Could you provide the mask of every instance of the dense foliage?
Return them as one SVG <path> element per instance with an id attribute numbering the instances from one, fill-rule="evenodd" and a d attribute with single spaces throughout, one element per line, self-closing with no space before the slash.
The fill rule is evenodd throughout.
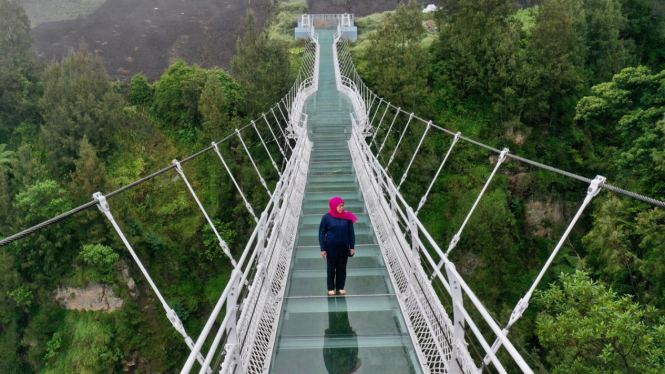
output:
<path id="1" fill-rule="evenodd" d="M 535 7 L 521 9 L 511 0 L 448 0 L 433 17 L 423 15 L 414 1 L 374 21 L 358 19 L 362 34 L 352 53 L 362 76 L 377 93 L 404 109 L 465 135 L 586 176 L 606 175 L 613 184 L 665 200 L 665 109 L 665 17 L 657 0 L 538 0 Z M 292 81 L 299 59 L 280 33 L 291 32 L 292 15 L 304 10 L 304 3 L 275 4 L 278 13 L 261 32 L 250 14 L 245 18 L 231 74 L 216 68 L 207 70 L 178 61 L 155 83 L 138 73 L 129 84 L 109 81 L 99 58 L 82 45 L 61 61 L 43 62 L 31 51 L 30 24 L 21 7 L 14 0 L 0 0 L 0 212 L 0 236 L 4 237 L 89 201 L 93 192 L 107 192 L 138 179 L 229 134 L 278 101 Z M 98 211 L 88 210 L 0 250 L 0 373 L 120 372 L 124 369 L 166 373 L 179 367 L 187 352 L 180 335 L 172 329 L 152 291 L 110 225 Z M 658 372 L 664 366 L 662 313 L 665 308 L 665 216 L 663 211 L 604 191 L 592 204 L 552 265 L 526 314 L 509 334 L 533 368 L 542 372 Z M 502 325 L 535 277 L 583 197 L 586 185 L 510 161 L 493 180 L 451 256 L 460 271 Z M 111 199 L 110 208 L 165 297 L 194 337 L 229 278 L 230 265 L 176 172 L 169 172 Z M 458 229 L 496 161 L 487 151 L 459 142 L 419 216 L 439 244 L 445 246 Z M 254 223 L 215 154 L 210 153 L 183 166 L 213 222 L 236 255 L 246 241 Z M 450 137 L 430 130 L 400 191 L 416 207 L 450 145 Z M 408 122 L 408 115 L 401 114 L 391 135 L 382 127 L 377 136 L 384 159 L 396 152 L 389 171 L 399 181 L 426 126 L 414 121 L 398 150 L 397 143 Z M 111 312 L 67 310 L 53 296 L 60 289 L 102 284 L 124 300 L 122 308 Z M 255 211 L 268 199 L 238 140 L 232 140 L 219 147 Z M 268 161 L 257 165 L 273 189 L 277 174 Z M 254 135 L 246 134 L 250 152 L 263 152 Z M 279 163 L 277 144 L 270 143 L 270 152 Z"/>
<path id="2" fill-rule="evenodd" d="M 177 60 L 156 83 L 139 73 L 128 83 L 110 81 L 100 59 L 82 44 L 61 61 L 43 62 L 31 51 L 30 24 L 21 6 L 12 0 L 0 0 L 0 211 L 0 237 L 5 237 L 90 201 L 97 190 L 106 193 L 141 178 L 215 142 L 247 124 L 262 109 L 269 108 L 294 80 L 287 46 L 283 41 L 275 42 L 258 32 L 252 14 L 248 14 L 237 60 L 252 58 L 252 64 L 236 63 L 232 76 L 220 68 L 206 69 Z M 182 365 L 188 350 L 180 335 L 172 328 L 152 290 L 108 221 L 95 209 L 89 209 L 0 250 L 0 373 L 105 373 L 132 370 L 139 372 L 172 372 Z M 170 306 L 177 312 L 190 335 L 196 337 L 230 276 L 231 264 L 179 176 L 173 170 L 109 200 L 113 214 Z M 211 152 L 183 165 L 186 175 L 235 257 L 243 247 L 255 224 L 216 154 Z M 260 213 L 269 199 L 241 144 L 235 138 L 219 146 L 222 153 L 253 208 Z M 123 300 L 121 308 L 111 311 L 80 311 L 63 308 L 55 293 L 95 285 Z M 277 176 L 253 127 L 242 135 L 264 178 L 273 190 Z M 274 160 L 281 163 L 281 155 L 274 140 L 267 143 Z M 256 125 L 265 138 L 269 133 L 264 121 Z M 252 75 L 257 72 L 264 72 L 257 81 Z"/>
<path id="3" fill-rule="evenodd" d="M 280 100 L 286 94 L 291 72 L 288 45 L 281 40 L 269 39 L 267 33 L 258 31 L 253 12 L 250 10 L 243 25 L 244 37 L 238 37 L 237 44 L 237 55 L 231 62 L 232 70 L 237 80 L 242 83 L 247 90 L 246 100 L 248 111 L 254 115 L 258 115 L 271 107 Z"/>
<path id="4" fill-rule="evenodd" d="M 539 0 L 530 8 L 522 9 L 510 0 L 444 0 L 435 15 L 423 15 L 415 1 L 384 15 L 357 19 L 362 36 L 351 46 L 355 62 L 363 79 L 381 96 L 408 112 L 397 117 L 390 135 L 386 124 L 378 130 L 376 149 L 385 143 L 380 158 L 385 162 L 395 153 L 389 172 L 399 182 L 425 130 L 425 123 L 407 121 L 411 111 L 451 130 L 538 161 L 590 177 L 598 174 L 606 176 L 611 183 L 664 201 L 665 197 L 663 166 L 664 124 L 665 15 L 657 1 L 585 0 Z M 522 319 L 512 328 L 510 335 L 532 367 L 543 372 L 609 373 L 662 371 L 665 355 L 661 342 L 665 323 L 660 317 L 664 309 L 663 211 L 637 201 L 603 192 L 586 212 L 538 287 L 551 290 L 538 294 Z M 476 209 L 451 256 L 459 270 L 501 324 L 505 324 L 515 304 L 529 288 L 583 198 L 586 185 L 512 161 L 502 167 Z M 445 248 L 461 225 L 496 161 L 496 156 L 462 141 L 454 150 L 419 216 L 441 247 Z M 448 135 L 430 130 L 400 191 L 414 207 L 425 192 L 452 140 Z M 499 352 L 506 362 L 511 362 L 504 350 Z M 408 132 L 397 149 L 402 132 Z M 493 335 L 486 329 L 488 340 L 493 341 Z"/>
<path id="5" fill-rule="evenodd" d="M 658 321 L 658 312 L 654 306 L 643 306 L 633 301 L 628 295 L 620 296 L 604 285 L 595 283 L 584 272 L 561 275 L 561 287 L 554 285 L 539 295 L 539 302 L 545 311 L 537 318 L 537 332 L 543 345 L 551 351 L 550 360 L 554 365 L 552 373 L 614 373 L 618 372 L 633 373 L 659 373 L 665 365 L 665 321 Z"/>

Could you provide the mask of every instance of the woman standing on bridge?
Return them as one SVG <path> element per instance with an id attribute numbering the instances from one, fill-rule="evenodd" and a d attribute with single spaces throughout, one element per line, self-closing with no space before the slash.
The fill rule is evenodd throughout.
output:
<path id="1" fill-rule="evenodd" d="M 319 241 L 321 249 L 321 254 L 323 258 L 327 259 L 327 280 L 328 296 L 334 296 L 336 290 L 342 295 L 347 294 L 344 289 L 346 277 L 346 268 L 348 257 L 352 257 L 355 253 L 355 239 L 354 224 L 358 219 L 353 213 L 345 211 L 343 198 L 335 197 L 329 201 L 330 211 L 324 215 L 321 221 L 319 231 Z"/>

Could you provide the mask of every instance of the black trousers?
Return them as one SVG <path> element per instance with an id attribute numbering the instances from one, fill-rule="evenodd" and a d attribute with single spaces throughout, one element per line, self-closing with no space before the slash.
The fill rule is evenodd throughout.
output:
<path id="1" fill-rule="evenodd" d="M 346 275 L 346 268 L 348 257 L 346 256 L 342 256 L 338 257 L 333 258 L 327 257 L 327 285 L 328 291 L 343 290 L 345 285 Z"/>

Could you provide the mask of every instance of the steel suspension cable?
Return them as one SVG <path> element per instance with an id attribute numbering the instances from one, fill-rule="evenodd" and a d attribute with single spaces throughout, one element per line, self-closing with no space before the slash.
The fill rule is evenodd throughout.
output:
<path id="1" fill-rule="evenodd" d="M 384 147 L 391 131 L 401 111 L 401 108 L 397 108 L 395 115 L 390 127 L 389 128 L 385 138 L 384 139 L 381 146 L 378 151 L 380 153 Z"/>
<path id="2" fill-rule="evenodd" d="M 84 210 L 88 209 L 97 205 L 97 201 L 93 200 L 61 214 L 55 217 L 40 223 L 4 239 L 0 240 L 0 248 L 40 230 L 63 220 Z M 105 195 L 106 200 L 146 182 L 151 181 L 156 177 L 165 173 L 170 170 L 175 168 L 175 165 L 170 165 L 136 181 L 121 187 Z M 212 146 L 200 151 L 185 158 L 180 161 L 183 164 L 213 149 Z M 216 143 L 220 144 L 225 142 L 235 136 L 235 132 Z M 251 123 L 242 127 L 239 131 L 243 131 L 251 125 Z"/>
<path id="3" fill-rule="evenodd" d="M 263 145 L 264 148 L 270 159 L 273 166 L 281 179 L 281 173 L 271 154 L 258 129 L 255 122 L 253 121 L 251 122 L 255 130 L 258 135 L 260 140 Z"/>
<path id="4" fill-rule="evenodd" d="M 276 115 L 273 108 L 272 110 L 271 108 L 271 112 L 275 118 L 278 124 L 278 127 L 284 138 L 286 143 L 293 153 L 293 148 L 290 143 L 286 134 L 282 126 L 279 126 L 279 120 Z M 281 107 L 278 102 L 277 106 L 279 110 L 285 121 L 285 127 L 287 123 L 288 125 L 288 120 L 284 117 L 284 113 L 282 112 Z"/>
<path id="5" fill-rule="evenodd" d="M 456 234 L 453 237 L 445 254 L 446 258 L 451 251 L 455 248 L 460 239 L 461 234 L 464 228 L 470 219 L 475 209 L 479 203 L 482 197 L 497 171 L 506 158 L 506 154 L 510 152 L 506 147 L 501 153 L 498 159 L 495 167 L 483 187 L 470 210 L 460 228 Z M 444 263 L 443 257 L 440 262 L 437 266 L 440 270 Z M 432 279 L 434 276 L 432 274 Z"/>
<path id="6" fill-rule="evenodd" d="M 220 246 L 225 254 L 231 261 L 233 268 L 237 267 L 237 264 L 233 257 L 227 244 L 224 240 L 220 235 L 217 229 L 199 199 L 193 188 L 189 182 L 185 174 L 181 164 L 176 160 L 171 161 L 175 166 L 178 173 L 182 178 L 203 214 L 218 240 Z"/>
<path id="7" fill-rule="evenodd" d="M 460 137 L 461 133 L 459 131 L 454 138 L 452 143 L 439 167 L 437 171 L 426 192 L 421 199 L 417 208 L 414 214 L 417 216 L 420 210 L 425 203 L 428 195 L 437 179 L 442 169 L 453 149 L 455 145 L 458 141 Z"/>
<path id="8" fill-rule="evenodd" d="M 412 112 L 403 131 L 393 152 L 386 166 L 386 168 L 388 168 L 394 159 L 396 153 L 400 145 L 402 140 L 408 129 L 410 123 L 413 118 L 413 114 Z"/>
<path id="9" fill-rule="evenodd" d="M 379 102 L 372 118 L 370 122 L 370 123 L 372 130 L 374 130 L 374 126 L 373 125 L 374 121 L 382 103 L 383 103 L 383 98 L 380 98 L 380 102 Z"/>
<path id="10" fill-rule="evenodd" d="M 182 322 L 177 314 L 168 304 L 145 268 L 121 229 L 114 218 L 109 205 L 105 196 L 98 192 L 92 195 L 100 210 L 110 222 L 144 276 L 161 303 L 168 319 L 176 330 L 185 338 L 185 341 L 189 348 L 194 352 L 194 343 L 191 337 L 187 333 Z M 195 357 L 200 364 L 204 363 L 204 358 L 199 352 Z"/>
<path id="11" fill-rule="evenodd" d="M 390 103 L 385 102 L 387 103 L 386 108 L 380 120 L 376 130 L 374 133 L 374 135 L 372 137 L 372 142 L 374 142 L 377 147 L 377 151 L 378 149 L 378 145 L 375 141 L 375 139 L 379 131 L 386 114 L 387 113 L 389 108 L 390 108 Z"/>
<path id="12" fill-rule="evenodd" d="M 426 128 L 414 153 L 397 187 L 398 192 L 399 190 L 406 179 L 409 171 L 422 144 L 431 126 L 431 121 L 428 123 Z"/>
<path id="13" fill-rule="evenodd" d="M 266 123 L 272 135 L 274 140 L 278 147 L 280 152 L 285 159 L 286 155 L 277 138 L 274 133 L 270 124 L 267 118 L 265 112 L 262 116 Z"/>
<path id="14" fill-rule="evenodd" d="M 567 238 L 585 209 L 594 197 L 598 195 L 602 188 L 601 186 L 607 178 L 598 175 L 590 184 L 587 190 L 587 194 L 581 206 L 563 234 L 533 283 L 523 298 L 519 300 L 511 314 L 509 321 L 502 331 L 505 336 L 507 336 L 512 325 L 519 320 L 529 305 L 530 298 L 535 291 L 539 283 L 542 279 Z M 498 337 L 492 346 L 492 352 L 496 353 L 502 344 Z M 483 361 L 483 366 L 486 366 L 489 362 L 487 355 Z"/>
<path id="15" fill-rule="evenodd" d="M 258 223 L 258 219 L 254 211 L 237 182 L 221 153 L 216 143 L 212 143 L 215 151 L 219 157 L 228 173 L 237 190 L 241 196 L 245 204 L 246 208 L 253 217 L 256 223 Z"/>
<path id="16" fill-rule="evenodd" d="M 267 191 L 268 195 L 272 197 L 272 194 L 267 185 L 251 155 L 239 131 L 236 128 L 236 133 L 242 144 L 248 156 L 258 175 L 261 183 Z"/>

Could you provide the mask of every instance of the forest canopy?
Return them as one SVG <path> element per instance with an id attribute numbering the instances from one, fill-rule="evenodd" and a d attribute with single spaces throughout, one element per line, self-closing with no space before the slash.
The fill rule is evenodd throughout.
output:
<path id="1" fill-rule="evenodd" d="M 443 0 L 434 14 L 423 14 L 421 5 L 413 1 L 383 15 L 357 19 L 361 36 L 351 46 L 355 64 L 361 76 L 374 92 L 408 113 L 412 112 L 452 131 L 531 159 L 585 176 L 603 175 L 613 184 L 663 201 L 663 150 L 665 146 L 665 101 L 660 97 L 665 88 L 665 13 L 659 1 L 583 0 L 537 0 L 524 9 L 511 0 Z M 662 210 L 628 198 L 602 193 L 576 226 L 541 283 L 534 302 L 509 334 L 535 371 L 570 373 L 661 372 L 665 362 L 662 342 L 665 262 Z M 489 186 L 450 258 L 499 322 L 505 324 L 515 304 L 529 288 L 578 206 L 585 187 L 565 178 L 510 161 Z M 439 245 L 450 242 L 492 169 L 492 156 L 477 148 L 459 145 L 432 189 L 420 218 Z M 431 134 L 426 137 L 401 190 L 408 202 L 416 207 L 451 142 L 447 135 Z M 408 125 L 406 120 L 394 122 L 394 129 L 379 128 L 377 138 L 386 145 L 380 157 L 396 157 L 389 170 L 394 177 L 404 174 L 426 126 Z M 498 352 L 507 362 L 511 362 L 505 351 Z"/>
<path id="2" fill-rule="evenodd" d="M 353 60 L 362 78 L 375 92 L 398 107 L 489 145 L 585 176 L 604 175 L 614 185 L 665 201 L 665 9 L 659 0 L 539 0 L 524 9 L 512 0 L 444 0 L 435 14 L 422 14 L 422 4 L 412 1 L 389 13 L 357 19 L 361 36 L 352 46 Z M 0 237 L 5 237 L 87 202 L 95 191 L 111 191 L 208 146 L 263 113 L 287 92 L 300 64 L 298 55 L 289 53 L 292 28 L 286 20 L 307 8 L 274 5 L 272 18 L 260 29 L 251 13 L 242 21 L 231 71 L 176 62 L 158 80 L 152 82 L 139 72 L 128 82 L 110 81 L 99 56 L 83 43 L 59 61 L 46 61 L 31 50 L 30 21 L 17 1 L 0 0 L 0 212 Z M 139 371 L 171 372 L 179 368 L 189 352 L 114 231 L 97 211 L 88 210 L 0 250 L 0 373 L 120 372 L 131 366 Z M 548 271 L 529 309 L 509 335 L 536 372 L 586 373 L 661 372 L 665 364 L 665 212 L 646 204 L 605 192 L 595 198 Z M 489 187 L 451 258 L 485 305 L 502 325 L 532 282 L 583 197 L 586 186 L 511 161 Z M 196 336 L 231 274 L 231 266 L 182 183 L 170 172 L 114 198 L 113 209 L 135 249 L 191 335 Z M 420 218 L 438 243 L 449 243 L 493 167 L 488 152 L 468 145 L 458 145 L 446 170 L 434 185 Z M 205 166 L 219 160 L 213 153 L 185 165 L 203 204 L 234 254 L 245 244 L 255 223 L 225 170 Z M 433 135 L 429 136 L 400 191 L 416 207 L 451 139 Z M 59 290 L 92 286 L 112 290 L 124 303 L 115 311 L 83 311 L 65 309 L 54 296 Z M 230 141 L 220 147 L 252 206 L 264 206 L 268 198 L 238 141 Z M 412 127 L 389 170 L 395 176 L 404 172 L 423 129 Z M 384 153 L 393 151 L 406 122 L 396 122 L 394 133 L 378 132 L 387 144 Z M 279 176 L 268 161 L 257 165 L 272 188 Z M 278 145 L 272 142 L 269 152 L 281 163 Z"/>

